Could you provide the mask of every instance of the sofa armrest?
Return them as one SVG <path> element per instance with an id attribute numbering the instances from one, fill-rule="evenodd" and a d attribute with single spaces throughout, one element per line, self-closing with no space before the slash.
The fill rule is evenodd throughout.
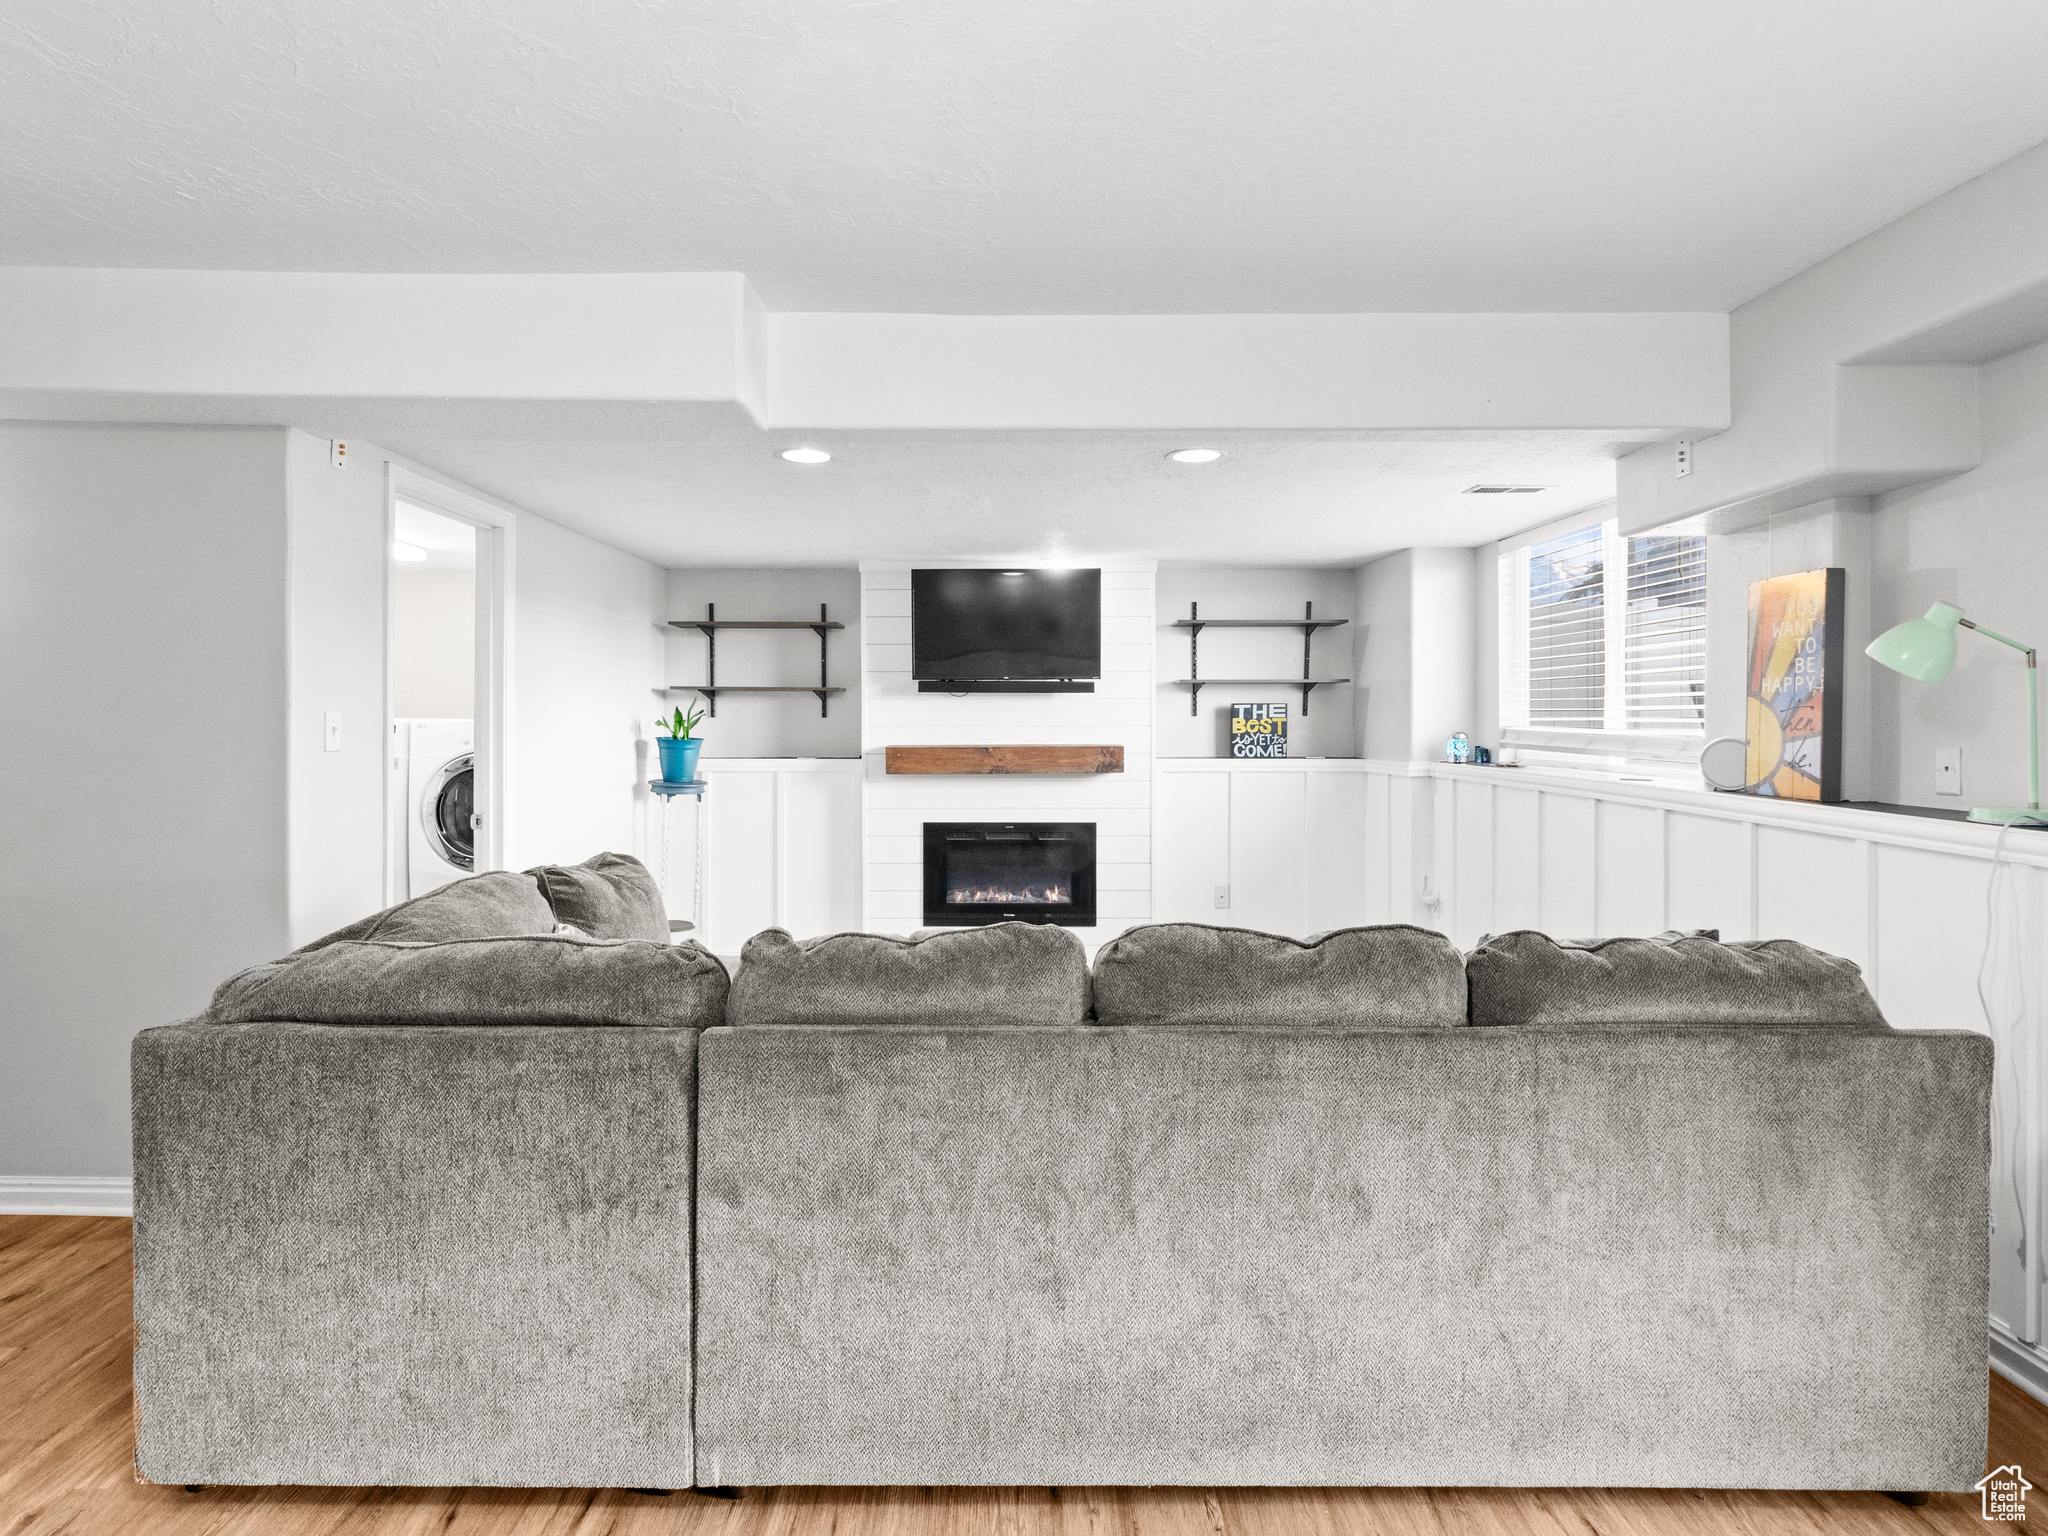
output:
<path id="1" fill-rule="evenodd" d="M 592 1486 L 688 1485 L 695 1031 L 657 1028 L 437 1027 L 194 1023 L 144 1031 L 131 1048 L 135 1191 L 137 1469 L 154 1482 Z"/>
<path id="2" fill-rule="evenodd" d="M 1965 1488 L 1980 1474 L 1985 1441 L 1989 1040 L 1978 1034 L 1799 1028 L 1511 1028 L 1350 1032 L 1277 1029 L 708 1030 L 700 1050 L 698 1465 L 706 1481 L 737 1483 L 1473 1484 Z"/>

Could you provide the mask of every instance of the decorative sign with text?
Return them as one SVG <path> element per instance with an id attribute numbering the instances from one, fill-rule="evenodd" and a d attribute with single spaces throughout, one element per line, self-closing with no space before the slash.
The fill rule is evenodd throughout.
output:
<path id="1" fill-rule="evenodd" d="M 1232 704 L 1231 709 L 1230 755 L 1235 758 L 1287 758 L 1288 705 L 1283 704 Z"/>
<path id="2" fill-rule="evenodd" d="M 1828 568 L 1766 578 L 1749 586 L 1750 661 L 1747 694 L 1748 794 L 1834 803 L 1842 798 L 1841 771 L 1844 569 Z"/>

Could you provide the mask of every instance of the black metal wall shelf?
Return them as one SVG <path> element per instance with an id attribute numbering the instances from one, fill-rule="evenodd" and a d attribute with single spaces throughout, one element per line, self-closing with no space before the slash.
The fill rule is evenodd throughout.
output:
<path id="1" fill-rule="evenodd" d="M 710 718 L 716 718 L 719 693 L 811 693 L 819 699 L 822 718 L 829 714 L 829 696 L 845 693 L 846 689 L 828 684 L 828 641 L 830 632 L 844 630 L 843 623 L 829 620 L 828 605 L 821 603 L 819 620 L 716 620 L 715 604 L 707 604 L 707 618 L 701 621 L 670 620 L 669 627 L 700 630 L 707 639 L 707 683 L 670 685 L 670 691 L 691 691 L 705 696 Z M 716 649 L 719 630 L 814 630 L 820 641 L 820 683 L 816 685 L 719 685 L 716 680 Z"/>
<path id="2" fill-rule="evenodd" d="M 1301 712 L 1304 719 L 1309 711 L 1309 697 L 1314 687 L 1339 685 L 1352 681 L 1348 678 L 1315 679 L 1312 675 L 1312 645 L 1316 629 L 1346 626 L 1348 619 L 1316 620 L 1313 616 L 1313 602 L 1306 603 L 1302 619 L 1258 619 L 1204 620 L 1199 617 L 1198 604 L 1190 602 L 1190 618 L 1173 622 L 1172 626 L 1190 631 L 1190 677 L 1175 681 L 1190 688 L 1190 714 L 1197 715 L 1200 689 L 1213 683 L 1237 686 L 1289 686 L 1301 689 Z M 1199 635 L 1204 628 L 1300 628 L 1303 632 L 1303 671 L 1299 678 L 1202 678 L 1199 672 Z"/>

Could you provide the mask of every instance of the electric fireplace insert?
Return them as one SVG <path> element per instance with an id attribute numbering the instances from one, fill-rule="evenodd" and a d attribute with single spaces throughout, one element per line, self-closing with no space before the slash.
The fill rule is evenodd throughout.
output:
<path id="1" fill-rule="evenodd" d="M 924 823 L 924 923 L 928 926 L 972 926 L 1012 920 L 1090 927 L 1096 924 L 1095 823 Z"/>

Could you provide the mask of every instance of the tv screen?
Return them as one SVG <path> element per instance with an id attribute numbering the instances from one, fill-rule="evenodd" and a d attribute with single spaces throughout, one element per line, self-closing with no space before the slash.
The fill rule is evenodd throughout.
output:
<path id="1" fill-rule="evenodd" d="M 1101 677 L 1101 571 L 1094 569 L 917 569 L 912 571 L 913 677 L 918 680 L 1092 679 Z"/>

